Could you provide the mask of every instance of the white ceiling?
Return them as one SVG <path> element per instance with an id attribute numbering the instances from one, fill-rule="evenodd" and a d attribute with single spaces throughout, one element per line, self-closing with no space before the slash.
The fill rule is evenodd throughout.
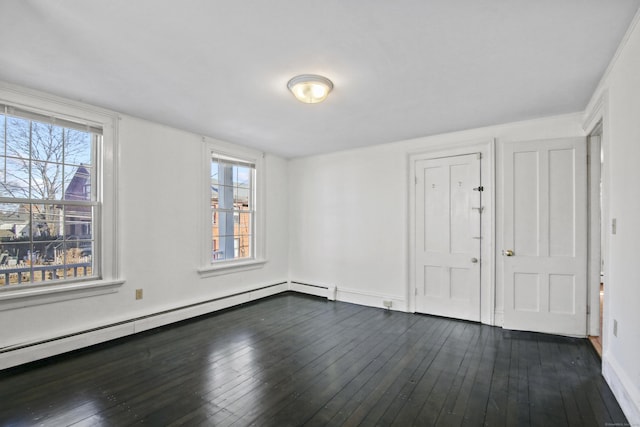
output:
<path id="1" fill-rule="evenodd" d="M 191 131 L 289 157 L 333 151 L 489 125 L 583 110 L 637 10 L 640 0 L 324 0 L 253 0 L 0 0 L 0 79 Z M 308 105 L 296 101 L 285 86 L 292 76 L 305 73 L 321 74 L 331 79 L 336 87 L 324 104 Z"/>

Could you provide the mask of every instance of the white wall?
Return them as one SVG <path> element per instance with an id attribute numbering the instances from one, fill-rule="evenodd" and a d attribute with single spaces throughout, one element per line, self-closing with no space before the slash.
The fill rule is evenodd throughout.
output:
<path id="1" fill-rule="evenodd" d="M 408 158 L 410 154 L 441 148 L 481 144 L 494 139 L 521 140 L 585 135 L 581 127 L 582 114 L 573 114 L 422 138 L 366 148 L 291 160 L 289 165 L 290 211 L 290 280 L 305 283 L 337 286 L 337 299 L 381 307 L 383 298 L 392 300 L 394 309 L 404 310 L 408 309 L 408 197 L 409 193 Z M 482 322 L 493 323 L 486 295 L 492 295 L 492 280 L 484 280 Z M 497 324 L 501 324 L 502 290 L 496 289 Z M 485 192 L 493 195 L 490 178 L 485 173 L 493 169 L 483 164 Z M 489 205 L 486 214 L 492 213 Z M 484 162 L 494 161 L 485 157 Z"/>
<path id="2" fill-rule="evenodd" d="M 263 267 L 249 271 L 202 278 L 198 273 L 201 246 L 200 223 L 202 216 L 202 137 L 124 115 L 119 122 L 120 161 L 119 166 L 119 215 L 121 262 L 121 270 L 125 283 L 115 293 L 9 310 L 0 310 L 0 347 L 55 337 L 134 318 L 243 291 L 288 281 L 287 161 L 271 155 L 266 156 L 267 255 L 268 261 Z M 135 300 L 135 291 L 138 287 L 144 290 L 143 300 Z M 235 298 L 236 303 L 244 300 Z"/>
<path id="3" fill-rule="evenodd" d="M 636 17 L 606 76 L 593 97 L 587 112 L 587 125 L 592 125 L 599 117 L 603 117 L 603 143 L 605 148 L 604 199 L 603 219 L 606 228 L 605 249 L 605 298 L 603 336 L 603 372 L 632 426 L 640 424 L 640 342 L 640 270 L 637 265 L 640 252 L 640 74 L 640 12 Z M 612 236 L 610 225 L 613 218 L 617 219 L 617 233 Z M 615 319 L 618 325 L 617 336 L 613 336 L 613 323 Z"/>

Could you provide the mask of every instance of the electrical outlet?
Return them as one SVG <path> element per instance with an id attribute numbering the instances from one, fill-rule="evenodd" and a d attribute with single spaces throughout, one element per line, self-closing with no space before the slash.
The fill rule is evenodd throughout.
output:
<path id="1" fill-rule="evenodd" d="M 614 319 L 613 324 L 613 334 L 616 338 L 617 337 L 618 329 L 618 324 L 617 320 Z"/>
<path id="2" fill-rule="evenodd" d="M 143 290 L 141 289 L 136 289 L 135 294 L 135 299 L 138 300 L 142 299 L 143 297 Z"/>

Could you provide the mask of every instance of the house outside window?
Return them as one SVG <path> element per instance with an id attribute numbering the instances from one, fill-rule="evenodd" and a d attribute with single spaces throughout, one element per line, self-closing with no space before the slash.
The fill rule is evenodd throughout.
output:
<path id="1" fill-rule="evenodd" d="M 96 172 L 96 150 L 102 139 L 102 129 L 19 109 L 8 105 L 2 105 L 0 112 L 0 287 L 10 287 L 100 277 L 100 266 L 94 255 L 96 242 L 95 223 L 99 207 L 96 189 L 99 184 Z"/>

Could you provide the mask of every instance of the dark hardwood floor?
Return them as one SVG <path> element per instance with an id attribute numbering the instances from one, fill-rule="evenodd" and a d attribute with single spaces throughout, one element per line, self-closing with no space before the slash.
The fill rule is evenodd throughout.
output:
<path id="1" fill-rule="evenodd" d="M 518 332 L 461 321 L 394 312 L 286 293 L 246 305 L 42 361 L 0 372 L 0 425 L 18 426 L 27 425 L 127 426 L 131 424 L 233 426 L 414 425 L 602 426 L 608 423 L 626 423 L 626 419 L 600 373 L 600 361 L 587 340 Z"/>

